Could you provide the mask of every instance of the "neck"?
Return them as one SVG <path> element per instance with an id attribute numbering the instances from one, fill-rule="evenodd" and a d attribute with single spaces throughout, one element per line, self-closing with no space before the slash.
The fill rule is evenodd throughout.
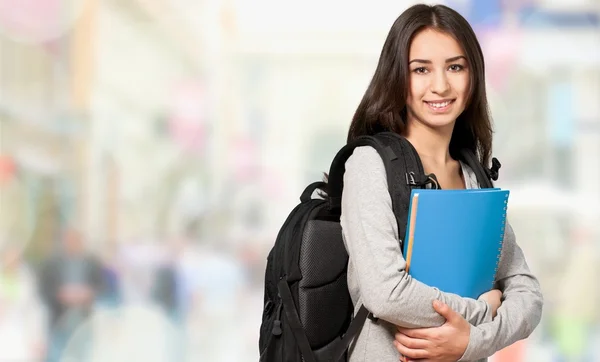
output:
<path id="1" fill-rule="evenodd" d="M 452 161 L 449 148 L 452 135 L 452 127 L 448 127 L 441 129 L 436 129 L 428 127 L 420 122 L 408 120 L 404 136 L 412 143 L 420 157 L 429 163 L 439 166 L 444 166 Z"/>

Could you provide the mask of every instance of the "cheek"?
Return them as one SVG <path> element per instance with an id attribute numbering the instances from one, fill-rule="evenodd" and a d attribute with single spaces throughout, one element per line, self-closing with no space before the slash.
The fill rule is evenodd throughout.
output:
<path id="1" fill-rule="evenodd" d="M 469 86 L 470 82 L 469 75 L 465 73 L 466 74 L 461 74 L 460 76 L 456 77 L 454 84 L 454 88 L 458 95 L 464 98 L 467 98 L 469 91 Z"/>
<path id="2" fill-rule="evenodd" d="M 411 102 L 420 101 L 424 96 L 427 90 L 427 83 L 424 78 L 426 77 L 412 77 L 410 81 L 409 92 L 409 96 L 408 101 Z"/>

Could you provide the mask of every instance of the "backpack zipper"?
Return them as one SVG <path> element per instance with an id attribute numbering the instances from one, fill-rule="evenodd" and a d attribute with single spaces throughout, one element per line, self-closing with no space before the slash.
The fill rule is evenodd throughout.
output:
<path id="1" fill-rule="evenodd" d="M 280 336 L 282 334 L 281 323 L 281 314 L 283 305 L 282 300 L 279 294 L 278 293 L 279 301 L 279 302 L 277 306 L 276 314 L 276 318 L 273 324 L 272 333 L 272 334 L 276 336 Z"/>
<path id="2" fill-rule="evenodd" d="M 272 310 L 274 306 L 274 303 L 270 300 L 268 300 L 265 305 L 264 308 L 264 314 L 265 316 L 269 316 L 270 315 Z"/>

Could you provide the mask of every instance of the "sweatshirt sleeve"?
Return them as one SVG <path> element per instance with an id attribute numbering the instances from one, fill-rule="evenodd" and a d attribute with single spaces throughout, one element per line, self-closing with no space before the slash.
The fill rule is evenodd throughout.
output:
<path id="1" fill-rule="evenodd" d="M 406 263 L 400 248 L 397 225 L 388 190 L 384 164 L 376 150 L 370 146 L 357 147 L 346 163 L 342 201 L 341 223 L 345 243 L 358 285 L 361 300 L 364 306 L 376 317 L 402 327 L 411 328 L 433 327 L 442 325 L 446 320 L 433 309 L 432 302 L 437 299 L 445 303 L 460 314 L 474 326 L 491 321 L 491 309 L 486 301 L 465 298 L 430 287 L 414 279 L 405 271 Z"/>
<path id="2" fill-rule="evenodd" d="M 530 271 L 521 248 L 517 245 L 515 235 L 511 226 L 507 223 L 504 239 L 504 243 L 497 275 L 497 286 L 503 293 L 503 301 L 493 321 L 476 326 L 471 326 L 470 340 L 466 350 L 460 361 L 471 361 L 489 357 L 498 351 L 520 340 L 528 337 L 538 325 L 541 319 L 543 304 L 543 298 L 539 282 Z"/>

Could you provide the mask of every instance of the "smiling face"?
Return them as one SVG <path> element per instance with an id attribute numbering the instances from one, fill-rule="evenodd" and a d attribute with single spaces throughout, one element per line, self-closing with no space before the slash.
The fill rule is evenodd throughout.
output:
<path id="1" fill-rule="evenodd" d="M 451 131 L 457 118 L 464 110 L 468 101 L 470 76 L 466 57 L 459 43 L 451 35 L 428 28 L 416 34 L 411 44 L 409 54 L 409 91 L 407 99 L 408 122 L 418 122 L 430 128 L 441 129 L 447 128 Z"/>

